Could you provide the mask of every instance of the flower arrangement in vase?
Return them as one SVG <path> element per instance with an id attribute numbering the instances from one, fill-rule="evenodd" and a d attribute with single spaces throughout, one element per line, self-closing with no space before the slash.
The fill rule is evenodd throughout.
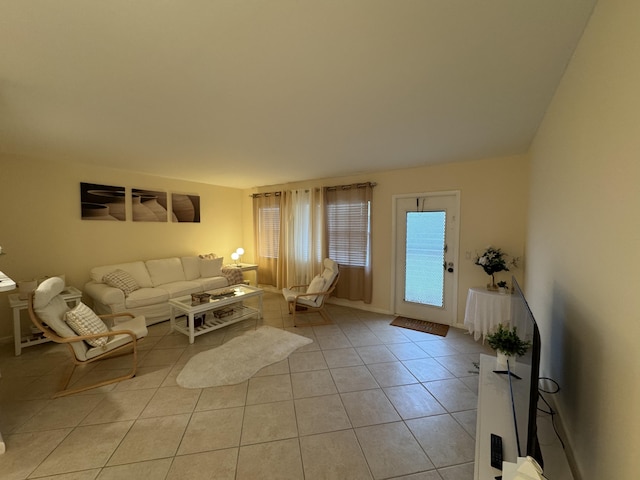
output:
<path id="1" fill-rule="evenodd" d="M 488 274 L 491 278 L 490 283 L 486 286 L 490 290 L 498 291 L 498 288 L 495 283 L 495 273 L 503 271 L 509 271 L 509 266 L 516 267 L 519 259 L 515 257 L 508 261 L 508 255 L 499 248 L 496 248 L 489 246 L 482 255 L 476 256 L 475 264 L 481 266 L 487 275 Z"/>

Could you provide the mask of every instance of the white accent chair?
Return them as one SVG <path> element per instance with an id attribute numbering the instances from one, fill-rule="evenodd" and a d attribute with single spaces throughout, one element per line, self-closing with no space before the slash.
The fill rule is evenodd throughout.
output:
<path id="1" fill-rule="evenodd" d="M 296 327 L 296 313 L 318 312 L 324 320 L 324 324 L 332 323 L 331 319 L 325 310 L 325 303 L 334 290 L 339 279 L 339 268 L 337 262 L 326 257 L 323 262 L 324 269 L 322 273 L 314 278 L 309 285 L 295 285 L 288 288 L 283 288 L 282 292 L 285 299 L 288 303 L 289 313 L 293 315 L 293 323 Z"/>
<path id="2" fill-rule="evenodd" d="M 79 335 L 65 322 L 65 314 L 71 309 L 60 295 L 65 285 L 63 280 L 58 277 L 51 277 L 40 284 L 30 295 L 28 305 L 29 315 L 33 324 L 48 338 L 57 343 L 66 344 L 69 348 L 73 356 L 74 365 L 66 380 L 62 390 L 54 394 L 54 398 L 69 395 L 131 378 L 135 375 L 137 364 L 137 343 L 148 334 L 144 316 L 135 317 L 127 313 L 99 316 L 101 320 L 110 319 L 110 324 L 105 323 L 108 332 Z M 127 352 L 132 349 L 132 367 L 129 373 L 110 379 L 71 389 L 67 389 L 76 367 Z M 91 346 L 85 341 L 103 338 L 107 337 L 106 343 L 101 346 Z M 123 321 L 122 317 L 128 318 Z"/>

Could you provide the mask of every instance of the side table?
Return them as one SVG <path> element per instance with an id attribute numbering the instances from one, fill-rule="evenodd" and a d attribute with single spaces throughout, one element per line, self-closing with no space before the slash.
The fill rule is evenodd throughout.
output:
<path id="1" fill-rule="evenodd" d="M 469 289 L 465 312 L 464 324 L 468 329 L 469 333 L 473 333 L 476 341 L 482 336 L 484 342 L 484 337 L 488 334 L 492 333 L 498 324 L 510 325 L 511 319 L 511 294 L 501 294 L 497 292 L 489 291 L 483 287 L 475 287 Z"/>
<path id="2" fill-rule="evenodd" d="M 16 285 L 14 281 L 9 277 L 0 271 L 0 292 L 10 291 L 15 289 Z M 1 433 L 0 431 L 0 454 L 4 454 L 6 450 L 6 445 Z M 0 250 L 0 254 L 2 253 Z M 1 378 L 1 372 L 0 375 Z"/>
<path id="3" fill-rule="evenodd" d="M 10 306 L 13 310 L 13 324 L 14 336 L 15 356 L 21 355 L 21 349 L 27 347 L 44 343 L 50 341 L 46 337 L 38 336 L 34 338 L 30 335 L 23 338 L 21 330 L 21 311 L 28 309 L 28 300 L 19 299 L 19 294 L 11 294 L 8 296 Z M 78 289 L 72 286 L 68 286 L 63 291 L 61 295 L 65 301 L 75 306 L 79 303 L 83 293 Z"/>
<path id="4" fill-rule="evenodd" d="M 235 267 L 239 269 L 243 272 L 254 271 L 256 272 L 256 287 L 257 285 L 257 274 L 258 266 L 257 264 L 243 263 L 239 263 L 235 264 L 232 264 L 226 265 L 230 267 Z"/>

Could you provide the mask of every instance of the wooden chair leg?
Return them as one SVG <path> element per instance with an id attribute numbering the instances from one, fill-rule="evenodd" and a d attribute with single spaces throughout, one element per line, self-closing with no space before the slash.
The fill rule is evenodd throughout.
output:
<path id="1" fill-rule="evenodd" d="M 319 311 L 320 314 L 327 324 L 329 324 L 333 323 L 332 319 L 331 318 L 327 313 L 323 306 Z"/>
<path id="2" fill-rule="evenodd" d="M 67 389 L 72 376 L 78 364 L 79 363 L 75 363 L 69 375 L 62 390 L 54 394 L 52 398 L 57 398 L 66 396 L 96 388 L 115 383 L 132 378 L 135 376 L 137 369 L 137 349 L 134 347 L 132 354 L 132 370 L 126 374 L 110 379 L 76 388 L 72 389 Z M 114 353 L 118 350 L 116 349 Z M 112 355 L 117 356 L 119 355 Z"/>

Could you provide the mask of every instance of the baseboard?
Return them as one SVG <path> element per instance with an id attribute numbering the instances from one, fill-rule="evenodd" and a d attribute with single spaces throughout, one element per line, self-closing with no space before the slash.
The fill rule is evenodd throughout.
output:
<path id="1" fill-rule="evenodd" d="M 556 413 L 554 417 L 555 431 L 553 427 L 551 415 L 541 412 L 538 415 L 538 434 L 541 445 L 545 465 L 544 470 L 545 475 L 549 478 L 558 478 L 578 480 L 582 480 L 577 464 L 562 421 L 562 417 L 553 395 L 542 393 L 542 395 Z M 541 400 L 538 407 L 548 409 Z M 564 449 L 557 438 L 558 434 L 564 444 Z M 551 441 L 555 436 L 555 440 L 552 444 Z"/>

